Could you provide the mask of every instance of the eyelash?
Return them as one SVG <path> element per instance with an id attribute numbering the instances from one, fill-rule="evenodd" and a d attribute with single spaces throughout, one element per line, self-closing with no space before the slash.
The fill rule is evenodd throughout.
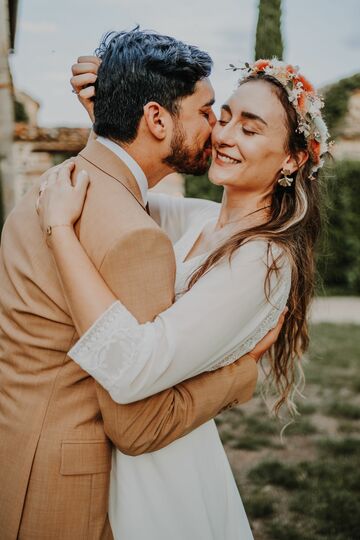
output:
<path id="1" fill-rule="evenodd" d="M 242 126 L 242 130 L 244 134 L 248 136 L 252 136 L 258 133 L 254 132 L 248 130 L 243 127 Z M 218 120 L 219 123 L 222 127 L 229 123 L 228 121 L 220 120 Z"/>
<path id="2" fill-rule="evenodd" d="M 252 136 L 256 134 L 256 132 L 254 132 L 247 130 L 243 127 L 242 126 L 242 130 L 244 134 L 248 136 Z"/>

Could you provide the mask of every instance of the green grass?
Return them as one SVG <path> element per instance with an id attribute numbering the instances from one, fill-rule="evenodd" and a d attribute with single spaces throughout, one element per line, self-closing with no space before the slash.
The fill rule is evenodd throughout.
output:
<path id="1" fill-rule="evenodd" d="M 323 455 L 328 455 L 336 457 L 351 456 L 360 456 L 360 439 L 352 438 L 346 438 L 338 440 L 326 439 L 319 442 L 319 449 Z M 360 489 L 360 475 L 359 477 L 359 491 Z M 360 458 L 359 460 L 359 466 L 360 464 Z"/>
<path id="2" fill-rule="evenodd" d="M 294 522 L 288 523 L 278 520 L 274 520 L 266 527 L 268 532 L 269 538 L 276 540 L 323 540 L 308 530 L 298 530 L 298 525 Z"/>
<path id="3" fill-rule="evenodd" d="M 309 420 L 306 418 L 299 417 L 294 423 L 292 423 L 288 426 L 285 431 L 285 436 L 300 435 L 308 435 L 317 433 L 318 431 L 317 427 Z"/>
<path id="4" fill-rule="evenodd" d="M 322 324 L 312 327 L 309 360 L 304 367 L 307 383 L 305 391 L 306 400 L 299 402 L 300 417 L 285 430 L 284 444 L 280 444 L 280 424 L 269 417 L 260 395 L 254 398 L 250 414 L 240 408 L 225 412 L 220 423 L 220 431 L 228 446 L 232 446 L 231 459 L 240 459 L 237 468 L 240 472 L 237 480 L 250 521 L 254 524 L 255 540 L 360 540 L 360 404 L 357 394 L 360 390 L 360 327 L 352 325 L 338 325 Z M 246 455 L 245 470 L 242 466 L 244 453 Z"/>
<path id="5" fill-rule="evenodd" d="M 359 433 L 360 431 L 360 423 L 355 422 L 346 420 L 345 420 L 338 423 L 338 432 L 342 434 L 348 434 Z"/>
<path id="6" fill-rule="evenodd" d="M 245 416 L 240 409 L 233 409 L 223 413 L 217 422 L 219 431 L 223 444 L 227 445 L 232 448 L 254 451 L 267 447 L 277 447 L 280 441 L 275 439 L 280 433 L 281 427 L 277 422 L 270 418 L 262 415 L 256 414 Z"/>
<path id="7" fill-rule="evenodd" d="M 360 406 L 356 405 L 346 402 L 347 403 L 341 402 L 334 402 L 326 407 L 325 412 L 330 416 L 352 420 L 356 420 L 360 419 Z"/>
<path id="8" fill-rule="evenodd" d="M 310 367 L 312 363 L 318 367 L 322 366 L 329 369 L 354 369 L 358 370 L 358 364 L 360 356 L 360 326 L 354 325 L 320 324 L 312 327 L 311 332 L 310 361 Z M 321 370 L 322 374 L 326 370 Z"/>
<path id="9" fill-rule="evenodd" d="M 272 441 L 269 437 L 258 435 L 254 435 L 244 434 L 238 438 L 230 440 L 228 443 L 231 448 L 253 451 L 259 450 L 266 447 L 272 447 L 274 443 Z"/>
<path id="10" fill-rule="evenodd" d="M 300 403 L 298 407 L 299 413 L 302 415 L 311 415 L 317 412 L 317 407 L 314 405 L 315 404 L 303 402 L 305 403 Z"/>
<path id="11" fill-rule="evenodd" d="M 248 475 L 249 480 L 256 484 L 263 486 L 268 484 L 282 487 L 286 489 L 294 489 L 299 486 L 300 480 L 299 474 L 296 467 L 284 464 L 279 461 L 274 460 L 272 461 L 266 461 L 261 463 L 250 471 Z"/>
<path id="12" fill-rule="evenodd" d="M 274 502 L 272 498 L 268 495 L 260 492 L 257 492 L 244 501 L 244 505 L 245 505 L 248 516 L 253 519 L 264 519 L 274 515 L 275 509 Z"/>
<path id="13" fill-rule="evenodd" d="M 352 442 L 341 446 L 340 444 L 326 445 L 322 447 L 323 458 L 312 463 L 304 463 L 299 466 L 303 471 L 304 475 L 303 484 L 293 497 L 289 506 L 291 511 L 307 520 L 313 520 L 316 534 L 327 540 L 333 539 L 354 540 L 359 538 L 360 524 L 360 465 L 359 454 L 359 440 L 356 445 Z"/>

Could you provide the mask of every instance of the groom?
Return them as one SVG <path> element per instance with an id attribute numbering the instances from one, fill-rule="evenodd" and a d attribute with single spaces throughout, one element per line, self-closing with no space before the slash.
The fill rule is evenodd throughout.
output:
<path id="1" fill-rule="evenodd" d="M 232 405 L 245 402 L 252 397 L 257 377 L 257 368 L 253 357 L 248 355 L 228 367 L 191 379 L 147 399 L 128 405 L 115 404 L 105 390 L 66 355 L 78 338 L 56 272 L 55 266 L 39 225 L 35 207 L 40 181 L 20 203 L 8 218 L 3 230 L 0 264 L 0 540 L 92 540 L 112 538 L 107 513 L 112 444 L 131 455 L 157 450 L 191 431 Z M 141 322 L 151 320 L 174 301 L 175 260 L 170 241 L 146 212 L 147 191 L 171 171 L 202 173 L 208 161 L 211 130 L 215 120 L 212 110 L 213 90 L 207 78 L 211 69 L 211 60 L 206 53 L 168 37 L 135 30 L 112 35 L 101 46 L 102 64 L 98 75 L 94 130 L 99 139 L 91 141 L 76 159 L 76 170 L 85 169 L 90 174 L 91 184 L 77 233 L 92 261 L 112 290 Z"/>

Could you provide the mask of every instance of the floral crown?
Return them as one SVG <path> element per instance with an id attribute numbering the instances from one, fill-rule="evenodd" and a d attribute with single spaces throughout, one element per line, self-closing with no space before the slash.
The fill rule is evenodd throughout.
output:
<path id="1" fill-rule="evenodd" d="M 298 123 L 297 131 L 303 133 L 306 140 L 309 152 L 314 163 L 309 178 L 313 181 L 315 173 L 324 165 L 323 156 L 327 153 L 331 145 L 329 141 L 329 132 L 321 114 L 321 110 L 324 105 L 324 101 L 305 77 L 299 73 L 299 67 L 288 64 L 275 58 L 270 60 L 260 59 L 253 63 L 245 63 L 240 67 L 236 67 L 230 63 L 230 68 L 234 71 L 240 70 L 243 71 L 242 79 L 252 75 L 262 73 L 270 76 L 278 80 L 287 92 L 288 98 L 297 113 Z"/>

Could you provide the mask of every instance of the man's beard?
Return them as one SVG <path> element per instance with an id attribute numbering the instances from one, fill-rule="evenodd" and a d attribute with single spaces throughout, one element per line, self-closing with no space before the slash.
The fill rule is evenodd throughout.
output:
<path id="1" fill-rule="evenodd" d="M 205 150 L 207 148 L 211 148 L 211 142 L 210 137 L 205 146 L 200 146 L 196 141 L 193 146 L 187 146 L 185 134 L 179 122 L 177 121 L 171 143 L 171 153 L 162 161 L 179 173 L 197 175 L 202 175 L 206 173 L 210 165 L 208 157 Z"/>

